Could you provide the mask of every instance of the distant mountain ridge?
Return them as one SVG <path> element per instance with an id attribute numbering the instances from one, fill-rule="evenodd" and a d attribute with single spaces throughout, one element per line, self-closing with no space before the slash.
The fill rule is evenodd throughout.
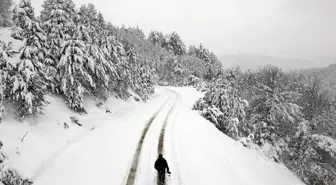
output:
<path id="1" fill-rule="evenodd" d="M 276 57 L 263 55 L 241 54 L 230 54 L 226 55 L 223 55 L 219 56 L 219 60 L 223 63 L 224 68 L 229 68 L 239 66 L 242 70 L 253 69 L 257 69 L 266 65 L 270 64 L 275 65 L 281 68 L 286 71 L 293 70 L 301 69 L 318 68 L 325 67 L 333 63 L 333 61 L 328 60 L 314 61 L 301 59 L 289 58 Z M 334 63 L 336 63 L 335 59 Z"/>

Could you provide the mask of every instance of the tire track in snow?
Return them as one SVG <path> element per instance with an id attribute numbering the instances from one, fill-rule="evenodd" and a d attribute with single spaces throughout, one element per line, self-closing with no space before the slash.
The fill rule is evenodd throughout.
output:
<path id="1" fill-rule="evenodd" d="M 171 115 L 172 111 L 178 109 L 176 108 L 180 105 L 179 103 L 181 100 L 181 95 L 173 90 L 167 89 L 172 92 L 176 95 L 176 99 L 173 106 L 170 109 L 164 120 L 164 123 L 161 129 L 159 138 L 158 149 L 157 147 L 158 154 L 162 154 L 163 153 L 164 145 L 164 140 L 166 131 L 166 127 L 168 120 L 168 119 Z M 157 181 L 157 185 L 160 185 L 159 181 Z M 165 185 L 166 183 L 168 181 L 165 181 Z M 158 177 L 157 178 L 158 180 Z"/>
<path id="2" fill-rule="evenodd" d="M 58 157 L 65 151 L 70 148 L 81 140 L 88 136 L 94 131 L 97 129 L 103 129 L 104 126 L 102 126 L 97 128 L 97 127 L 93 130 L 89 130 L 69 140 L 60 148 L 51 153 L 51 155 L 42 161 L 42 163 L 34 170 L 33 174 L 34 175 L 30 178 L 34 181 L 41 177 L 44 174 L 45 170 L 51 167 L 55 161 L 57 157 Z M 118 124 L 117 127 L 117 131 L 123 121 L 124 120 L 127 118 L 125 117 L 123 118 L 122 118 L 116 122 Z M 112 114 L 107 117 L 114 116 L 118 113 L 117 112 L 113 112 Z M 163 104 L 162 106 L 166 104 L 168 102 L 169 98 L 167 98 Z M 131 113 L 129 114 L 132 114 L 136 112 L 136 109 L 134 109 L 130 111 Z M 91 118 L 89 119 L 95 119 L 93 118 L 95 117 Z M 88 120 L 83 120 L 86 121 Z"/>
<path id="3" fill-rule="evenodd" d="M 157 116 L 161 111 L 168 103 L 170 99 L 169 97 L 164 103 L 150 119 L 145 126 L 143 130 L 139 141 L 137 147 L 134 157 L 132 161 L 131 167 L 127 175 L 126 185 L 134 185 L 137 171 L 138 163 L 139 163 L 140 155 L 142 148 L 143 143 L 147 133 L 151 125 Z"/>
<path id="4" fill-rule="evenodd" d="M 166 136 L 169 138 L 169 144 L 167 141 L 167 143 L 169 146 L 169 148 L 166 147 L 166 149 L 168 149 L 166 156 L 170 158 L 171 161 L 170 168 L 174 168 L 174 171 L 172 172 L 173 178 L 172 177 L 169 184 L 185 185 L 181 177 L 180 168 L 180 164 L 178 158 L 179 158 L 176 153 L 176 137 L 174 131 L 176 122 L 176 118 L 178 117 L 182 103 L 181 94 L 178 93 L 172 90 L 169 91 L 175 92 L 178 96 L 178 107 L 173 114 L 174 114 L 174 118 L 172 119 L 170 124 L 168 128 L 168 133 L 170 133 Z"/>

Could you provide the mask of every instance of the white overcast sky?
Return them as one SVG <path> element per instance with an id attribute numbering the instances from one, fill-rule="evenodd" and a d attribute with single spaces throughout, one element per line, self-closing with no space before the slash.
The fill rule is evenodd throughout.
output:
<path id="1" fill-rule="evenodd" d="M 158 30 L 168 33 L 175 31 L 180 34 L 187 45 L 193 44 L 198 45 L 200 42 L 218 55 L 229 53 L 240 53 L 268 55 L 310 59 L 313 57 L 326 57 L 330 59 L 336 59 L 336 0 L 93 0 L 74 0 L 78 9 L 81 4 L 93 3 L 96 6 L 97 10 L 101 11 L 107 21 L 111 21 L 115 25 L 138 26 L 144 30 L 146 34 L 151 30 Z M 32 2 L 37 14 L 39 14 L 43 0 L 32 0 Z"/>

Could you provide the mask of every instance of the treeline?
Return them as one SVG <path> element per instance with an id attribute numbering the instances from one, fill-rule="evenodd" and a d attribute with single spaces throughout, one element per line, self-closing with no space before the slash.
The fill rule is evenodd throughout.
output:
<path id="1" fill-rule="evenodd" d="M 112 95 L 125 99 L 131 96 L 132 91 L 137 94 L 145 101 L 154 90 L 154 84 L 181 85 L 186 85 L 198 79 L 212 80 L 221 72 L 221 65 L 216 56 L 201 45 L 199 47 L 191 46 L 188 51 L 179 35 L 175 33 L 165 35 L 157 31 L 152 31 L 147 38 L 140 28 L 115 27 L 112 23 L 105 21 L 104 17 L 92 4 L 82 5 L 78 10 L 72 0 L 45 0 L 39 17 L 35 16 L 30 0 L 23 0 L 14 7 L 12 15 L 13 32 L 11 37 L 23 41 L 23 47 L 16 51 L 11 44 L 0 41 L 0 80 L 1 84 L 0 121 L 6 115 L 8 102 L 13 104 L 16 110 L 16 118 L 22 120 L 28 117 L 36 117 L 43 113 L 48 103 L 46 96 L 52 93 L 56 93 L 63 96 L 70 108 L 80 113 L 86 113 L 84 106 L 84 95 L 88 95 L 104 101 Z"/>
<path id="2" fill-rule="evenodd" d="M 302 71 L 292 72 L 283 72 L 280 68 L 273 66 L 267 66 L 263 68 L 255 71 L 242 72 L 239 68 L 225 71 L 225 73 L 210 84 L 205 96 L 196 102 L 194 109 L 199 110 L 202 115 L 216 125 L 219 130 L 231 137 L 242 142 L 247 147 L 251 147 L 256 146 L 260 148 L 277 162 L 283 162 L 288 168 L 292 170 L 308 184 L 330 185 L 336 183 L 336 160 L 335 156 L 336 152 L 336 102 L 335 92 L 331 90 L 328 86 L 324 86 L 324 80 L 314 73 L 307 73 Z"/>

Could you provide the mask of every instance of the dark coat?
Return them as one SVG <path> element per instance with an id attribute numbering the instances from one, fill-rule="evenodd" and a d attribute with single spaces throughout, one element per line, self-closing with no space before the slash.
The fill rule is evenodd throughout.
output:
<path id="1" fill-rule="evenodd" d="M 158 158 L 155 163 L 154 167 L 157 171 L 165 173 L 166 168 L 169 173 L 169 167 L 166 160 L 163 158 Z"/>

